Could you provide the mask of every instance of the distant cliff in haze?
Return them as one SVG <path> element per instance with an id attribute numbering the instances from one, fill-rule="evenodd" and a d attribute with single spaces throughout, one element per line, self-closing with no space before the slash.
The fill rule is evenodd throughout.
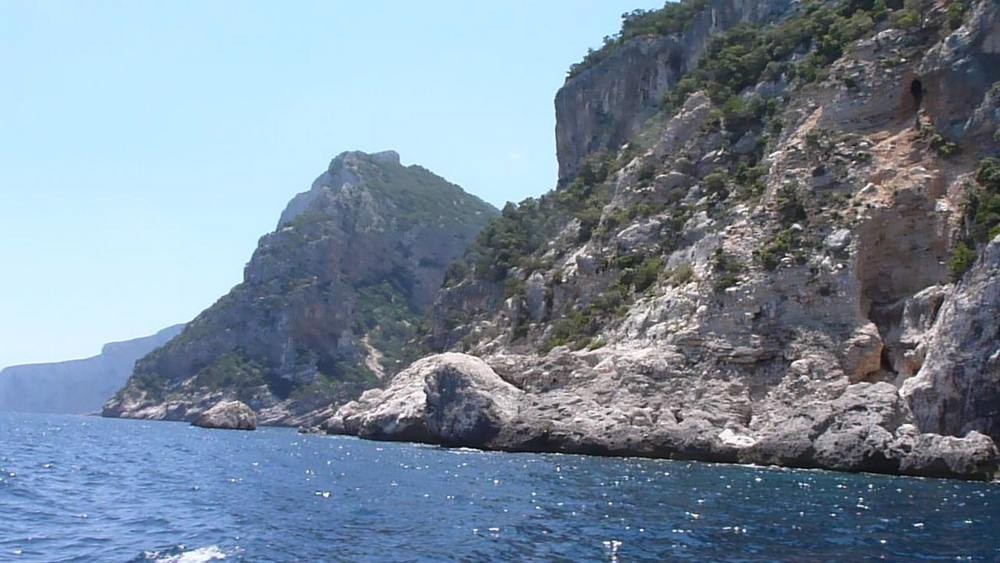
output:
<path id="1" fill-rule="evenodd" d="M 11 366 L 0 371 L 0 411 L 63 413 L 73 414 L 95 412 L 124 385 L 130 376 L 136 360 L 164 344 L 181 332 L 183 325 L 175 325 L 158 332 L 154 335 L 105 345 L 100 354 L 90 358 L 60 362 Z"/>

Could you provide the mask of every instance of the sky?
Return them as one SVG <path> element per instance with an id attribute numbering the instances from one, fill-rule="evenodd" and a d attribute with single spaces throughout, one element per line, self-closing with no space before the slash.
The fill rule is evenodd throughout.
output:
<path id="1" fill-rule="evenodd" d="M 556 184 L 553 99 L 569 66 L 618 29 L 622 12 L 660 6 L 663 0 L 348 1 L 122 0 L 2 0 L 0 12 L 0 366 L 91 356 L 105 343 L 142 336 L 192 318 L 237 284 L 259 237 L 273 229 L 283 207 L 294 194 L 304 191 L 335 155 L 345 150 L 398 150 L 405 164 L 421 164 L 495 205 L 542 194 Z"/>

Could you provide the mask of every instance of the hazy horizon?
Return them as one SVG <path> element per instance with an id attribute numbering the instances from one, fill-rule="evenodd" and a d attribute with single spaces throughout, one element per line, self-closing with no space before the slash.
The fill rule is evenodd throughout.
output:
<path id="1" fill-rule="evenodd" d="M 7 88 L 0 93 L 0 115 L 6 134 L 0 136 L 0 218 L 7 240 L 0 254 L 8 273 L 0 282 L 3 295 L 0 367 L 92 357 L 106 343 L 149 335 L 172 324 L 187 322 L 237 283 L 259 237 L 272 230 L 288 199 L 307 188 L 335 155 L 346 150 L 398 150 L 404 163 L 422 165 L 497 206 L 551 190 L 556 180 L 553 98 L 569 66 L 618 29 L 622 12 L 662 6 L 663 1 L 557 1 L 542 4 L 437 2 L 422 6 L 389 2 L 268 4 L 263 2 L 165 3 L 4 2 L 0 7 L 0 59 L 7 70 Z"/>

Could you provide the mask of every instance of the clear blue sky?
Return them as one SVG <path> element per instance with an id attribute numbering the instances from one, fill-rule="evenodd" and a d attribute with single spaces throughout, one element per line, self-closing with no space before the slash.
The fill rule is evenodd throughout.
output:
<path id="1" fill-rule="evenodd" d="M 168 325 L 189 320 L 240 281 L 244 265 L 261 235 L 272 230 L 287 200 L 306 188 L 336 154 L 344 150 L 398 149 L 404 162 L 423 165 L 496 205 L 545 192 L 556 178 L 553 97 L 569 66 L 618 28 L 623 11 L 661 6 L 663 0 L 427 1 L 93 1 L 5 0 L 0 3 L 0 230 L 0 366 L 92 356 L 102 343 L 149 334 Z"/>

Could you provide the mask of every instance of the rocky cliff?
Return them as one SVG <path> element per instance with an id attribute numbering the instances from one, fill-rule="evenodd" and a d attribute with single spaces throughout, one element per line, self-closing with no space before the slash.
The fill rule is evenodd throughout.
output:
<path id="1" fill-rule="evenodd" d="M 561 186 L 542 197 L 510 206 L 477 237 L 462 264 L 452 269 L 433 307 L 428 343 L 445 354 L 416 362 L 390 383 L 339 409 L 325 424 L 331 432 L 501 449 L 626 454 L 987 479 L 997 470 L 996 440 L 1000 440 L 1000 341 L 996 274 L 1000 240 L 1000 90 L 1000 5 L 995 2 L 811 0 L 793 3 L 694 0 L 627 18 L 622 34 L 575 69 L 556 99 Z"/>
<path id="2" fill-rule="evenodd" d="M 627 30 L 632 27 L 660 31 L 654 34 L 634 32 L 609 40 L 603 48 L 590 54 L 584 62 L 573 67 L 569 76 L 555 97 L 557 150 L 560 181 L 569 181 L 575 176 L 583 159 L 592 153 L 617 149 L 640 131 L 647 120 L 659 111 L 661 97 L 691 70 L 695 68 L 713 35 L 741 24 L 760 24 L 777 19 L 788 13 L 792 0 L 707 0 L 683 3 L 680 8 L 691 6 L 690 11 L 671 18 L 659 17 L 664 11 L 626 14 Z"/>
<path id="3" fill-rule="evenodd" d="M 13 366 L 0 370 L 0 410 L 5 411 L 80 414 L 98 412 L 102 407 L 127 381 L 137 360 L 167 342 L 181 332 L 183 325 L 176 325 L 163 330 L 151 336 L 105 345 L 99 355 L 85 359 L 54 363 Z"/>
<path id="4" fill-rule="evenodd" d="M 496 215 L 496 209 L 419 166 L 403 166 L 395 152 L 372 153 L 349 152 L 338 155 L 308 191 L 293 198 L 282 215 L 275 231 L 264 236 L 245 269 L 243 282 L 192 321 L 174 341 L 139 361 L 128 384 L 104 408 L 104 416 L 180 420 L 191 420 L 221 400 L 240 400 L 254 409 L 261 424 L 307 424 L 324 410 L 348 401 L 396 370 L 406 356 L 403 344 L 411 338 L 442 282 L 447 264 L 458 258 L 485 223 Z"/>

